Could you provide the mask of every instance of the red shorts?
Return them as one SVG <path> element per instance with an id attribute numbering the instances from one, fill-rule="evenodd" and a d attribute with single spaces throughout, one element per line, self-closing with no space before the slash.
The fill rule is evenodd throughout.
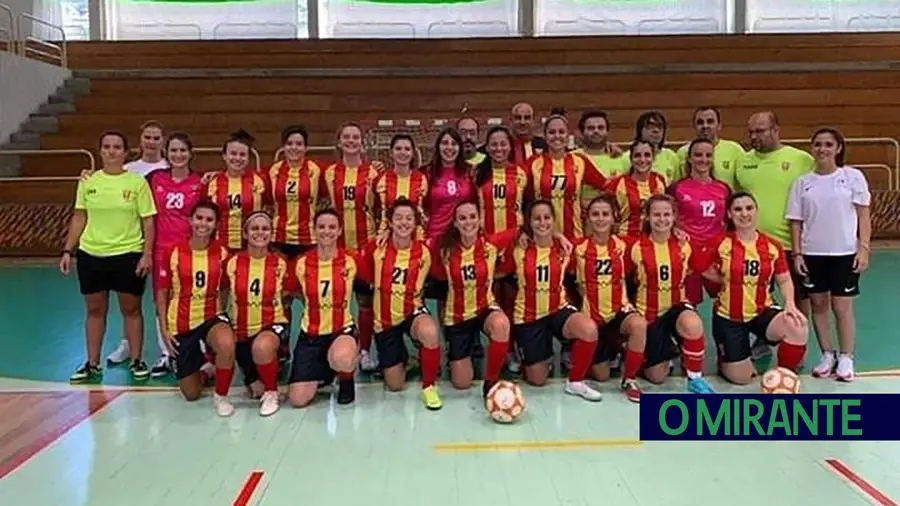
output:
<path id="1" fill-rule="evenodd" d="M 692 274 L 684 280 L 685 294 L 689 303 L 696 306 L 703 302 L 704 297 L 703 294 L 704 289 L 710 298 L 716 298 L 721 288 L 719 284 L 702 277 L 700 274 Z"/>
<path id="2" fill-rule="evenodd" d="M 156 248 L 153 252 L 151 274 L 153 299 L 156 300 L 157 295 L 161 282 L 162 273 L 165 269 L 168 259 L 166 256 L 167 249 Z"/>

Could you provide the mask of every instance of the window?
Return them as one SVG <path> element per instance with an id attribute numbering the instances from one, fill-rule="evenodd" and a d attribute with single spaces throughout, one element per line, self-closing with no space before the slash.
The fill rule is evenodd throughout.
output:
<path id="1" fill-rule="evenodd" d="M 514 36 L 518 34 L 518 0 L 321 0 L 319 12 L 320 35 L 324 38 L 410 38 L 479 37 Z"/>
<path id="2" fill-rule="evenodd" d="M 747 31 L 760 33 L 785 32 L 852 32 L 875 31 L 900 31 L 900 3 L 880 0 L 747 0 Z"/>
<path id="3" fill-rule="evenodd" d="M 537 35 L 559 36 L 568 35 L 638 35 L 727 33 L 733 31 L 733 0 L 536 0 L 535 31 Z"/>
<path id="4" fill-rule="evenodd" d="M 61 11 L 61 25 L 65 33 L 67 40 L 90 40 L 90 26 L 88 0 L 57 0 Z M 49 3 L 53 0 L 44 0 L 44 3 Z"/>
<path id="5" fill-rule="evenodd" d="M 190 2 L 166 0 L 106 0 L 109 38 L 116 40 L 163 39 L 237 39 L 288 38 L 307 37 L 306 16 L 306 0 L 206 0 L 202 2 Z"/>

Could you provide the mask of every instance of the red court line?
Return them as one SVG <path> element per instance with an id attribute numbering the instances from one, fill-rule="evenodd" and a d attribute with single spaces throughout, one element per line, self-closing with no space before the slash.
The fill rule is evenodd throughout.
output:
<path id="1" fill-rule="evenodd" d="M 254 471 L 249 475 L 242 488 L 239 494 L 233 503 L 233 506 L 248 506 L 255 491 L 262 479 L 264 473 L 261 471 Z"/>
<path id="2" fill-rule="evenodd" d="M 80 412 L 66 420 L 53 430 L 47 433 L 40 439 L 19 451 L 10 458 L 0 463 L 0 480 L 25 464 L 34 457 L 62 437 L 71 430 L 101 411 L 119 398 L 126 392 L 114 391 L 109 391 L 110 396 L 91 406 L 87 412 Z"/>
<path id="3" fill-rule="evenodd" d="M 830 470 L 836 474 L 844 478 L 866 495 L 870 499 L 882 506 L 900 506 L 900 505 L 884 494 L 838 459 L 830 458 L 826 458 L 825 461 Z"/>

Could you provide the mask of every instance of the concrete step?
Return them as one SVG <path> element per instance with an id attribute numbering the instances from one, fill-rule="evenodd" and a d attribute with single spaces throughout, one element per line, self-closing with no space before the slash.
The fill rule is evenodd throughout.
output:
<path id="1" fill-rule="evenodd" d="M 76 112 L 76 107 L 74 103 L 66 102 L 59 103 L 47 103 L 40 105 L 36 114 L 51 116 L 57 116 L 66 113 L 72 113 Z"/>
<path id="2" fill-rule="evenodd" d="M 57 117 L 48 115 L 32 114 L 26 122 L 21 126 L 20 131 L 37 133 L 42 134 L 50 134 L 59 132 L 59 121 Z"/>
<path id="3" fill-rule="evenodd" d="M 29 150 L 35 150 L 40 149 L 40 142 L 18 141 L 12 141 L 5 144 L 0 151 L 1 154 L 4 150 L 8 151 Z M 1 158 L 9 158 L 9 156 L 4 156 Z"/>
<path id="4" fill-rule="evenodd" d="M 86 77 L 71 77 L 64 82 L 62 87 L 74 93 L 79 96 L 83 96 L 89 94 L 91 90 L 91 80 Z"/>
<path id="5" fill-rule="evenodd" d="M 20 143 L 30 145 L 40 145 L 41 134 L 35 132 L 21 131 L 14 133 L 10 136 L 9 142 L 14 143 Z"/>
<path id="6" fill-rule="evenodd" d="M 0 177 L 15 177 L 21 175 L 21 158 L 18 156 L 3 156 L 3 149 L 0 149 Z"/>
<path id="7" fill-rule="evenodd" d="M 75 101 L 78 97 L 78 93 L 63 86 L 59 86 L 54 95 L 51 95 L 48 100 L 49 103 L 70 103 L 74 104 Z"/>

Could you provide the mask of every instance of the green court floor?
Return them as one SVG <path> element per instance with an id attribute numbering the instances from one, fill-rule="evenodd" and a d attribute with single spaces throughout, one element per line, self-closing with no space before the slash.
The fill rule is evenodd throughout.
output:
<path id="1" fill-rule="evenodd" d="M 85 357 L 83 330 L 84 308 L 75 277 L 62 277 L 53 266 L 0 266 L 0 377 L 64 382 Z M 900 287 L 900 250 L 880 250 L 873 254 L 870 270 L 864 275 L 861 284 L 861 295 L 856 302 L 858 326 L 857 371 L 870 371 L 900 368 L 900 343 L 895 334 L 900 325 L 900 306 L 895 295 Z M 148 290 L 145 299 L 146 337 L 144 351 L 148 362 L 152 362 L 158 353 L 152 320 L 155 310 Z M 122 326 L 117 307 L 114 302 L 111 307 L 107 336 L 104 345 L 104 356 L 118 344 Z M 125 366 L 108 368 L 105 372 L 103 383 L 113 385 L 131 385 L 131 380 Z M 818 349 L 812 338 L 807 363 L 811 364 L 818 359 Z M 150 381 L 146 385 L 172 385 L 172 378 Z M 709 322 L 710 305 L 707 301 L 700 309 Z M 708 347 L 713 344 L 708 337 Z M 299 309 L 295 304 L 295 316 Z"/>

